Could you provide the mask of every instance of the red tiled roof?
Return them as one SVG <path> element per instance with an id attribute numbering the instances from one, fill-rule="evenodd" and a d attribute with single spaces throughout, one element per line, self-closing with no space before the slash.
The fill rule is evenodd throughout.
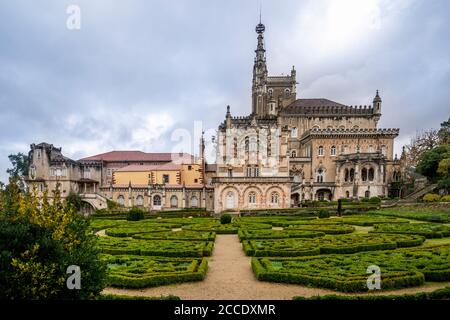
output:
<path id="1" fill-rule="evenodd" d="M 134 162 L 142 161 L 165 162 L 170 162 L 182 158 L 187 161 L 191 161 L 192 157 L 190 154 L 184 153 L 147 153 L 140 151 L 112 151 L 80 159 L 82 161 L 107 161 L 111 162 L 115 161 Z"/>
<path id="2" fill-rule="evenodd" d="M 166 164 L 162 165 L 132 165 L 126 166 L 116 170 L 115 172 L 133 172 L 152 171 L 166 171 L 164 170 L 170 171 L 179 170 L 181 169 L 181 165 L 171 164 Z"/>

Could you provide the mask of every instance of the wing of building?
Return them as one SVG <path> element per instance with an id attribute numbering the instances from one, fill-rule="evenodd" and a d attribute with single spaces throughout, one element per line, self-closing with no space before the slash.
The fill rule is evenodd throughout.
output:
<path id="1" fill-rule="evenodd" d="M 44 191 L 48 189 L 50 197 L 58 184 L 63 198 L 71 192 L 80 194 L 85 204 L 85 211 L 106 208 L 108 199 L 127 207 L 137 206 L 151 210 L 176 209 L 201 207 L 213 210 L 213 188 L 206 177 L 201 161 L 186 153 L 147 153 L 140 151 L 113 151 L 84 158 L 76 161 L 63 156 L 62 149 L 47 143 L 31 144 L 28 184 L 42 196 Z"/>

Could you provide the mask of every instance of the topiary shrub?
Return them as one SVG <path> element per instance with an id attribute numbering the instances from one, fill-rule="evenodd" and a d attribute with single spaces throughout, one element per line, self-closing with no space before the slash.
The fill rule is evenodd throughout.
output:
<path id="1" fill-rule="evenodd" d="M 445 195 L 447 196 L 443 196 L 440 200 L 440 201 L 445 202 L 450 202 L 450 195 Z"/>
<path id="2" fill-rule="evenodd" d="M 441 197 L 437 194 L 433 194 L 429 193 L 424 196 L 422 200 L 425 202 L 436 202 L 440 201 Z"/>
<path id="3" fill-rule="evenodd" d="M 128 212 L 127 216 L 127 220 L 130 221 L 138 221 L 144 219 L 144 211 L 136 207 L 134 207 Z"/>
<path id="4" fill-rule="evenodd" d="M 329 218 L 330 216 L 330 214 L 328 210 L 321 209 L 319 212 L 318 217 L 321 218 Z"/>
<path id="5" fill-rule="evenodd" d="M 220 223 L 223 224 L 227 224 L 231 223 L 232 219 L 231 215 L 227 214 L 223 214 L 220 218 Z"/>
<path id="6" fill-rule="evenodd" d="M 379 197 L 375 196 L 373 197 L 372 197 L 367 201 L 372 204 L 377 204 L 381 203 L 381 199 Z"/>

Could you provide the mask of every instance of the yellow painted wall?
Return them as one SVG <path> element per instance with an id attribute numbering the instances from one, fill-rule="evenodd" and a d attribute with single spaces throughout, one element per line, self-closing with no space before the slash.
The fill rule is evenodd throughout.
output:
<path id="1" fill-rule="evenodd" d="M 131 180 L 132 185 L 133 184 L 141 184 L 145 185 L 149 184 L 149 177 L 150 171 L 128 172 L 121 171 L 117 171 L 113 173 L 114 177 L 114 183 L 117 184 L 129 184 Z"/>
<path id="2" fill-rule="evenodd" d="M 203 183 L 202 180 L 201 165 L 197 164 L 185 165 L 184 163 L 181 167 L 181 183 L 190 184 L 199 184 Z M 189 166 L 191 166 L 191 170 L 189 170 Z M 197 180 L 197 182 L 194 181 Z"/>
<path id="3" fill-rule="evenodd" d="M 131 184 L 141 184 L 145 185 L 152 184 L 163 184 L 163 175 L 169 175 L 169 180 L 168 184 L 179 184 L 183 183 L 178 178 L 180 170 L 161 170 L 163 171 L 155 170 L 146 170 L 144 171 L 130 171 L 132 172 L 124 171 L 118 171 L 114 172 L 114 184 L 129 184 L 131 181 Z"/>

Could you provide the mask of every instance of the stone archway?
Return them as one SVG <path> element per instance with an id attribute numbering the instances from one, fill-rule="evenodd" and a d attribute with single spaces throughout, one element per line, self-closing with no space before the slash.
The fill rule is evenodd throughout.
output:
<path id="1" fill-rule="evenodd" d="M 315 194 L 315 200 L 322 201 L 331 201 L 333 195 L 331 190 L 330 189 L 322 188 L 323 189 L 318 189 Z"/>

